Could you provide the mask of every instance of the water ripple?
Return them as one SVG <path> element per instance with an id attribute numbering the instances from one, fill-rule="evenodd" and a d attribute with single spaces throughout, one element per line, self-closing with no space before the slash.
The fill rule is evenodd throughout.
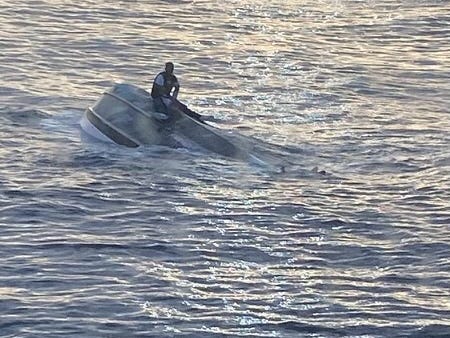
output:
<path id="1" fill-rule="evenodd" d="M 356 2 L 342 1 L 230 1 L 226 3 L 207 1 L 50 1 L 16 2 L 1 0 L 0 5 L 0 68 L 3 76 L 0 85 L 0 239 L 0 330 L 2 337 L 177 337 L 448 337 L 450 330 L 450 259 L 450 192 L 449 111 L 448 4 L 440 0 Z M 78 122 L 84 110 L 112 83 L 124 81 L 148 88 L 166 60 L 173 60 L 181 83 L 180 98 L 202 113 L 213 116 L 218 127 L 229 130 L 234 142 L 247 142 L 268 161 L 267 167 L 225 159 L 200 150 L 151 147 L 134 150 L 93 141 L 81 132 Z M 274 170 L 281 163 L 285 170 Z"/>

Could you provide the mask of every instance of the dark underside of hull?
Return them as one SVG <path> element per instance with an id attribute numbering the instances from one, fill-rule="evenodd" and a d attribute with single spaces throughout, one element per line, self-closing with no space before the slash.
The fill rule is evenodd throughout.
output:
<path id="1" fill-rule="evenodd" d="M 143 145 L 162 145 L 183 144 L 183 139 L 190 141 L 207 150 L 224 156 L 236 158 L 248 158 L 248 152 L 227 138 L 226 132 L 205 123 L 196 117 L 186 113 L 189 109 L 184 110 L 182 104 L 178 105 L 172 104 L 169 108 L 167 119 L 161 120 L 155 112 L 154 103 L 149 93 L 135 86 L 126 84 L 118 84 L 108 91 L 96 102 L 94 106 L 86 111 L 87 120 L 103 134 L 115 143 L 129 147 L 137 147 Z"/>

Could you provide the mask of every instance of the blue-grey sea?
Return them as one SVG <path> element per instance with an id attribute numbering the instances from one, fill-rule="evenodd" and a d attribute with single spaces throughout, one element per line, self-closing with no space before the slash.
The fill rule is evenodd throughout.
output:
<path id="1" fill-rule="evenodd" d="M 165 0 L 120 1 L 112 0 L 0 0 L 0 338 L 260 337 L 450 337 L 450 2 L 446 0 Z M 133 149 L 94 140 L 85 134 L 78 124 L 85 110 L 115 83 L 126 82 L 148 89 L 166 61 L 172 61 L 181 86 L 179 98 L 197 112 L 214 119 L 214 126 L 246 139 L 272 160 L 264 164 L 231 159 L 198 148 L 150 146 Z"/>

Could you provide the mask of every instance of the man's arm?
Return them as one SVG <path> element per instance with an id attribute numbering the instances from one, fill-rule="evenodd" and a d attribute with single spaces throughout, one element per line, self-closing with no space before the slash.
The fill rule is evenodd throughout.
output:
<path id="1" fill-rule="evenodd" d="M 177 80 L 174 85 L 175 90 L 174 91 L 172 97 L 173 95 L 173 98 L 177 99 L 178 94 L 180 87 L 179 83 L 178 82 Z"/>
<path id="2" fill-rule="evenodd" d="M 173 84 L 173 85 L 175 89 L 172 96 L 173 96 L 173 98 L 177 99 L 178 94 L 180 87 L 178 80 L 176 76 L 174 76 L 174 80 L 175 80 Z"/>
<path id="3" fill-rule="evenodd" d="M 164 94 L 164 79 L 162 75 L 160 74 L 155 78 L 153 86 L 156 92 L 156 95 L 159 96 L 163 96 Z"/>

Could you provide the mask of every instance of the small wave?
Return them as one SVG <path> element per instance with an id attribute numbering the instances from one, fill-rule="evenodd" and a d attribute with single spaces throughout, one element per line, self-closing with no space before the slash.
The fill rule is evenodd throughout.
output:
<path id="1" fill-rule="evenodd" d="M 12 107 L 2 107 L 0 110 L 0 120 L 4 119 L 6 123 L 10 123 L 14 126 L 33 125 L 40 122 L 43 119 L 47 118 L 51 116 L 50 114 L 42 110 L 34 109 L 28 109 Z"/>

